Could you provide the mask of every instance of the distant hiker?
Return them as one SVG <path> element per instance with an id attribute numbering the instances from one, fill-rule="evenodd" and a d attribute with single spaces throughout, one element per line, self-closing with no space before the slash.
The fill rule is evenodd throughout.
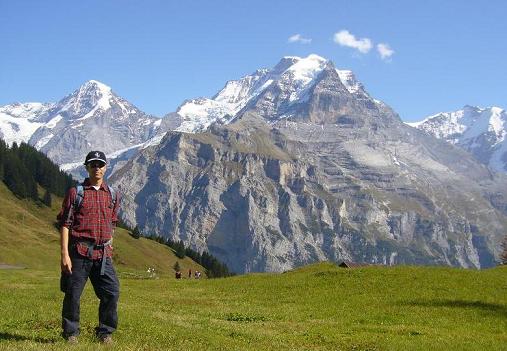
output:
<path id="1" fill-rule="evenodd" d="M 188 278 L 191 279 L 192 275 L 192 271 L 190 268 L 188 271 Z"/>
<path id="2" fill-rule="evenodd" d="M 176 271 L 175 276 L 176 279 L 181 279 L 181 271 Z"/>
<path id="3" fill-rule="evenodd" d="M 112 264 L 112 238 L 117 219 L 119 206 L 118 195 L 104 180 L 106 169 L 106 155 L 100 151 L 92 151 L 86 156 L 84 164 L 89 175 L 82 184 L 69 189 L 62 204 L 62 208 L 58 216 L 61 226 L 61 289 L 65 294 L 62 311 L 62 320 L 63 336 L 71 343 L 77 343 L 80 330 L 80 296 L 89 277 L 96 295 L 100 299 L 99 312 L 99 323 L 95 330 L 97 338 L 103 343 L 112 343 L 111 335 L 117 327 L 118 320 L 117 311 L 117 306 L 119 295 L 119 282 Z"/>

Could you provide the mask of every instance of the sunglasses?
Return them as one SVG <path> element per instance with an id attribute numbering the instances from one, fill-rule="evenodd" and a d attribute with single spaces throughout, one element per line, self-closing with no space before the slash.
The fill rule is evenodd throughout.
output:
<path id="1" fill-rule="evenodd" d="M 104 162 L 96 161 L 92 162 L 94 161 L 90 162 L 89 161 L 88 166 L 91 168 L 102 168 L 106 165 Z"/>

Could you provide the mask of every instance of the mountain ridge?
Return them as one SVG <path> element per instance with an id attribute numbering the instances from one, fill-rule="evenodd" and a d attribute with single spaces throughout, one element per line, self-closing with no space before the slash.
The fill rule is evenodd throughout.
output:
<path id="1" fill-rule="evenodd" d="M 160 122 L 160 130 L 145 141 L 136 141 L 117 149 L 127 152 L 117 158 L 122 160 L 109 168 L 114 170 L 110 180 L 124 195 L 122 216 L 128 224 L 175 241 L 180 240 L 197 251 L 208 251 L 237 272 L 282 271 L 320 260 L 349 260 L 366 263 L 395 264 L 439 264 L 479 268 L 494 266 L 499 254 L 499 243 L 507 227 L 507 180 L 504 175 L 493 173 L 464 150 L 403 123 L 398 114 L 387 105 L 369 95 L 364 88 L 349 72 L 337 70 L 333 63 L 317 56 L 304 58 L 285 57 L 272 69 L 256 71 L 257 76 L 228 82 L 213 99 L 202 98 L 184 101 L 183 116 L 176 111 Z M 92 95 L 93 104 L 87 104 L 80 117 L 86 116 L 96 105 L 98 98 Z M 191 126 L 197 120 L 196 129 L 178 130 L 180 126 Z M 169 124 L 176 130 L 164 132 Z"/>
<path id="2" fill-rule="evenodd" d="M 458 146 L 470 152 L 481 162 L 487 165 L 494 171 L 507 173 L 507 112 L 503 109 L 495 106 L 484 108 L 466 105 L 460 110 L 449 112 L 443 112 L 430 116 L 419 122 L 407 123 L 412 126 L 422 130 L 436 137 Z"/>
<path id="3" fill-rule="evenodd" d="M 266 271 L 282 271 L 319 260 L 349 260 L 366 263 L 393 264 L 439 264 L 480 268 L 494 265 L 499 253 L 498 243 L 507 227 L 507 180 L 501 175 L 493 174 L 465 151 L 404 124 L 391 108 L 367 95 L 359 96 L 346 88 L 333 65 L 328 64 L 317 74 L 304 100 L 291 103 L 291 94 L 302 87 L 292 75 L 271 84 L 241 109 L 229 124 L 212 124 L 205 132 L 195 133 L 168 132 L 159 144 L 143 149 L 111 177 L 112 183 L 122 187 L 126 197 L 123 215 L 127 222 L 155 231 L 166 237 L 182 241 L 198 250 L 208 250 L 237 272 Z"/>

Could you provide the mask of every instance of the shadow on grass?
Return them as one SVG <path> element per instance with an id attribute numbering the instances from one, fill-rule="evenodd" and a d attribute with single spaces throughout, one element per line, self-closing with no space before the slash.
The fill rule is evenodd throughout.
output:
<path id="1" fill-rule="evenodd" d="M 501 304 L 489 303 L 478 301 L 454 300 L 440 300 L 434 299 L 432 300 L 420 300 L 410 301 L 402 304 L 402 305 L 425 307 L 433 307 L 440 308 L 438 307 L 455 308 L 469 308 L 478 310 L 482 312 L 491 314 L 495 314 L 501 317 L 507 318 L 507 306 Z"/>
<path id="2" fill-rule="evenodd" d="M 31 341 L 39 343 L 43 343 L 50 344 L 55 343 L 58 341 L 55 339 L 50 338 L 34 337 L 29 337 L 21 335 L 2 332 L 0 332 L 0 342 L 3 341 Z"/>

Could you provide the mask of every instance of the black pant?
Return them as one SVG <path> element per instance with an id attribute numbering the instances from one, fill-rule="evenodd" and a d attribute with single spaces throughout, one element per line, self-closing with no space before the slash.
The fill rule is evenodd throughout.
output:
<path id="1" fill-rule="evenodd" d="M 92 284 L 96 295 L 100 300 L 99 309 L 99 325 L 96 329 L 96 333 L 98 337 L 111 334 L 117 327 L 118 320 L 117 311 L 117 306 L 119 295 L 119 282 L 112 264 L 111 258 L 107 258 L 104 275 L 100 275 L 101 264 L 101 260 L 91 260 L 76 253 L 71 253 L 72 269 L 72 274 L 62 274 L 61 288 L 65 295 L 63 302 L 62 315 L 62 325 L 64 337 L 75 335 L 79 335 L 80 329 L 80 299 L 83 289 L 89 277 Z"/>

